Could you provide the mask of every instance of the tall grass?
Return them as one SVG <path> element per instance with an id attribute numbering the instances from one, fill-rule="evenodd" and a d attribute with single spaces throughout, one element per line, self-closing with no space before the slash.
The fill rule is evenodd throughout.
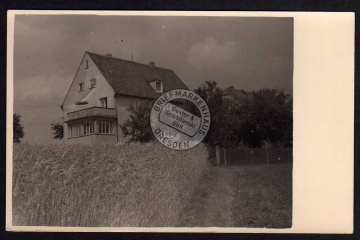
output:
<path id="1" fill-rule="evenodd" d="M 108 227 L 123 227 L 127 226 L 146 227 L 157 227 L 176 226 L 179 220 L 180 212 L 189 201 L 203 171 L 207 165 L 208 152 L 204 146 L 198 146 L 193 149 L 185 151 L 175 151 L 156 143 L 148 144 L 132 144 L 123 146 L 103 145 L 43 146 L 39 145 L 15 144 L 13 158 L 13 224 L 17 226 L 87 226 Z"/>
<path id="2" fill-rule="evenodd" d="M 283 164 L 278 164 L 247 166 L 238 167 L 236 180 L 233 184 L 235 191 L 235 198 L 232 212 L 234 220 L 236 226 L 247 227 L 285 228 L 290 228 L 292 225 L 292 164 L 285 163 Z"/>
<path id="3" fill-rule="evenodd" d="M 226 150 L 226 155 L 227 165 L 254 165 L 263 164 L 267 163 L 266 148 L 252 148 L 244 146 L 240 146 L 236 148 L 231 148 Z M 293 152 L 292 148 L 273 147 L 268 149 L 268 155 L 270 163 L 293 163 Z M 216 159 L 215 150 L 213 148 L 210 154 L 211 158 L 211 162 L 215 163 Z M 221 164 L 224 164 L 224 151 L 222 148 L 220 151 L 220 160 Z"/>

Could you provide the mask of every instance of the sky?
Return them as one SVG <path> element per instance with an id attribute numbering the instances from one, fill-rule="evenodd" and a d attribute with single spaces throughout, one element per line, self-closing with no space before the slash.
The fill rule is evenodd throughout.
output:
<path id="1" fill-rule="evenodd" d="M 265 87 L 281 89 L 292 95 L 293 85 L 293 18 L 231 17 L 187 17 L 121 16 L 71 15 L 16 15 L 14 33 L 14 112 L 20 114 L 25 133 L 24 142 L 39 143 L 55 143 L 59 140 L 52 139 L 51 123 L 61 122 L 62 113 L 60 108 L 85 51 L 89 51 L 101 54 L 111 54 L 115 57 L 130 60 L 132 54 L 134 62 L 147 63 L 153 60 L 157 66 L 172 69 L 191 90 L 203 85 L 207 81 L 216 81 L 219 87 L 224 88 L 231 86 L 248 91 L 254 91 Z"/>

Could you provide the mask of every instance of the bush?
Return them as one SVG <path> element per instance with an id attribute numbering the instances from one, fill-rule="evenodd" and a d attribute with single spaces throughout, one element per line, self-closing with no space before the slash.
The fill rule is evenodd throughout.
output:
<path id="1" fill-rule="evenodd" d="M 143 103 L 137 108 L 132 105 L 127 109 L 130 114 L 129 118 L 120 127 L 124 137 L 128 137 L 128 142 L 139 142 L 143 143 L 148 142 L 154 140 L 154 136 L 150 127 L 150 115 L 153 103 L 152 101 L 148 101 Z"/>
<path id="2" fill-rule="evenodd" d="M 165 147 L 159 143 L 152 143 L 144 144 L 136 143 L 122 146 L 104 145 L 43 146 L 37 145 L 19 144 L 14 146 L 13 165 L 13 224 L 17 226 L 27 225 L 34 226 L 45 225 L 49 226 L 118 227 L 157 227 L 176 226 L 179 220 L 179 214 L 188 202 L 207 164 L 208 153 L 205 147 L 201 145 L 186 151 L 175 151 Z"/>

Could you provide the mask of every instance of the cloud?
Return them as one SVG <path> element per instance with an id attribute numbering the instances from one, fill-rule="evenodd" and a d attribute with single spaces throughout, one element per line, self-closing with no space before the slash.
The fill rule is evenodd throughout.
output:
<path id="1" fill-rule="evenodd" d="M 29 97 L 36 99 L 39 98 L 52 99 L 55 97 L 65 97 L 67 91 L 71 83 L 73 76 L 69 74 L 62 74 L 62 71 L 57 73 L 49 76 L 43 75 L 28 78 L 20 79 L 14 79 L 14 89 L 15 101 L 20 101 L 24 100 Z"/>
<path id="2" fill-rule="evenodd" d="M 191 46 L 189 50 L 187 59 L 191 66 L 197 69 L 212 69 L 225 64 L 234 60 L 238 55 L 241 51 L 240 45 L 232 41 L 228 41 L 221 45 L 213 36 L 207 36 L 202 42 L 198 42 Z"/>

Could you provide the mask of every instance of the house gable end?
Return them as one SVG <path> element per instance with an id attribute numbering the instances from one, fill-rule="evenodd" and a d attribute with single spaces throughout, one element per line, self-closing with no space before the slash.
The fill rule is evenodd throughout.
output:
<path id="1" fill-rule="evenodd" d="M 108 107 L 115 107 L 115 101 L 114 96 L 115 92 L 114 90 L 102 74 L 95 62 L 91 58 L 86 51 L 75 76 L 62 106 L 65 112 L 69 112 L 81 110 L 87 108 L 93 107 L 100 106 L 100 98 L 108 98 Z M 78 86 L 82 83 L 82 87 Z"/>
<path id="2" fill-rule="evenodd" d="M 60 107 L 62 110 L 63 108 L 63 107 L 66 101 L 69 94 L 70 90 L 73 86 L 75 80 L 80 68 L 81 68 L 82 65 L 85 57 L 86 55 L 86 51 L 82 58 L 73 79 L 71 84 L 70 87 L 69 87 L 66 95 L 61 106 Z"/>

